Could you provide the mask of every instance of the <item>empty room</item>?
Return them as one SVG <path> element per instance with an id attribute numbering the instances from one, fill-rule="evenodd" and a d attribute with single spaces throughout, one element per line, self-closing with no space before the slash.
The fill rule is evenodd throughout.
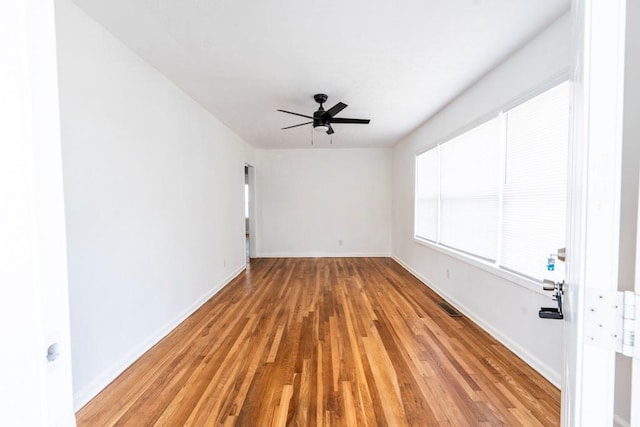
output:
<path id="1" fill-rule="evenodd" d="M 488 0 L 380 2 L 261 2 L 198 0 L 5 0 L 0 7 L 2 116 L 0 168 L 1 331 L 0 425 L 13 426 L 385 426 L 640 426 L 640 351 L 634 340 L 640 321 L 636 283 L 639 173 L 640 30 L 630 23 L 640 18 L 640 5 L 627 0 Z"/>

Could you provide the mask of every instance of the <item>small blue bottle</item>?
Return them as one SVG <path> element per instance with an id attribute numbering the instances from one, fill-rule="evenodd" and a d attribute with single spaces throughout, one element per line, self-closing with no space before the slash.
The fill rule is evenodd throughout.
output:
<path id="1" fill-rule="evenodd" d="M 553 255 L 553 254 L 548 258 L 547 263 L 547 270 L 550 271 L 554 271 L 555 269 L 555 259 Z"/>

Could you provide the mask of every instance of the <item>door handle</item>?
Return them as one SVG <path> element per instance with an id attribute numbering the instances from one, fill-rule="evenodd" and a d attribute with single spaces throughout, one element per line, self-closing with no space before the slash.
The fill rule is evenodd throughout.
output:
<path id="1" fill-rule="evenodd" d="M 548 279 L 544 279 L 543 282 L 543 290 L 548 291 L 554 291 L 556 287 L 556 282 L 553 281 Z"/>
<path id="2" fill-rule="evenodd" d="M 539 311 L 539 317 L 547 319 L 564 319 L 562 301 L 562 296 L 564 292 L 564 281 L 560 282 L 555 282 L 551 280 L 545 279 L 543 282 L 543 290 L 548 291 L 554 291 L 553 300 L 557 302 L 557 307 L 542 307 Z"/>

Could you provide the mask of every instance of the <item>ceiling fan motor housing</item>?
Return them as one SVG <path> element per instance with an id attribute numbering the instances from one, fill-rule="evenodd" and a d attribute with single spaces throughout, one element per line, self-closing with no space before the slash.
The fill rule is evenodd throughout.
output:
<path id="1" fill-rule="evenodd" d="M 330 124 L 328 116 L 323 117 L 325 111 L 322 104 L 326 102 L 329 96 L 325 94 L 317 94 L 313 96 L 315 101 L 320 104 L 319 109 L 313 113 L 313 128 L 322 127 L 324 131 L 329 128 Z"/>
<path id="2" fill-rule="evenodd" d="M 315 112 L 314 111 L 313 126 L 315 128 L 321 126 L 328 128 L 330 124 L 330 118 L 328 117 L 323 117 L 324 111 L 322 108 Z"/>

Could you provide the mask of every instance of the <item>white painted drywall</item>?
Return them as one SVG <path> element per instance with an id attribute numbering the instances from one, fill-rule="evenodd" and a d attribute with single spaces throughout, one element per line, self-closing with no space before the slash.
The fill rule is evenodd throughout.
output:
<path id="1" fill-rule="evenodd" d="M 258 213 L 257 222 L 257 256 L 386 256 L 390 255 L 391 205 L 391 149 L 312 149 L 256 150 L 255 154 L 256 192 Z"/>
<path id="2" fill-rule="evenodd" d="M 556 385 L 560 386 L 562 367 L 563 322 L 539 319 L 537 312 L 540 306 L 550 306 L 554 304 L 549 296 L 545 296 L 436 250 L 415 242 L 413 238 L 415 155 L 452 135 L 475 121 L 565 73 L 567 77 L 570 61 L 570 20 L 568 15 L 564 15 L 546 30 L 469 88 L 447 106 L 397 145 L 394 150 L 393 175 L 393 255 L 403 264 L 525 360 Z M 450 270 L 450 279 L 445 273 Z"/>
<path id="3" fill-rule="evenodd" d="M 56 3 L 65 199 L 67 214 L 74 395 L 76 408 L 84 404 L 132 362 L 244 268 L 244 162 L 252 160 L 252 149 L 155 69 L 142 60 L 68 0 L 60 0 Z"/>

